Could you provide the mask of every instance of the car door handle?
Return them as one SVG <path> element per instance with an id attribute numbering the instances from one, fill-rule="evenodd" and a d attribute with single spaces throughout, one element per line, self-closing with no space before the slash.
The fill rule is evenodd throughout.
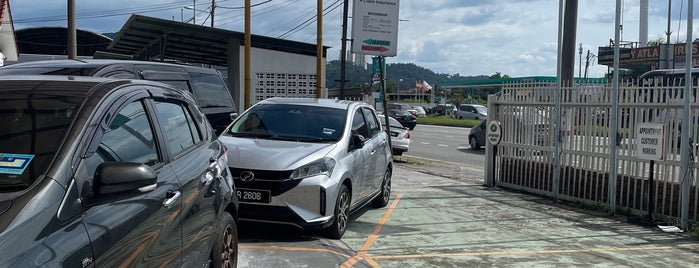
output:
<path id="1" fill-rule="evenodd" d="M 167 195 L 167 199 L 163 201 L 163 205 L 165 208 L 169 208 L 180 198 L 181 194 L 179 191 L 168 191 Z"/>

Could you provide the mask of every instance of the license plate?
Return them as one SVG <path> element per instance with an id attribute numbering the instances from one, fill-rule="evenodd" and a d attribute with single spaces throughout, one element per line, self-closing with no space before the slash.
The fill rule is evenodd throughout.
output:
<path id="1" fill-rule="evenodd" d="M 236 189 L 239 202 L 254 203 L 270 203 L 270 191 L 266 190 L 262 190 L 246 189 L 240 188 Z"/>

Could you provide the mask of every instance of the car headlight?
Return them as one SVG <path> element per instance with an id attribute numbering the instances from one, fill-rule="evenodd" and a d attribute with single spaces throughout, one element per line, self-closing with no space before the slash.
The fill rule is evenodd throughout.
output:
<path id="1" fill-rule="evenodd" d="M 301 179 L 313 176 L 324 174 L 331 177 L 335 164 L 335 160 L 331 158 L 323 158 L 308 164 L 300 167 L 294 170 L 290 178 L 293 179 Z"/>

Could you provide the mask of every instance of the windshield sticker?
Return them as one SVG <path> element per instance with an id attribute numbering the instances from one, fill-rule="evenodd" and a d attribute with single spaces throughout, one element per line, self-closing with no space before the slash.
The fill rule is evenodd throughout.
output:
<path id="1" fill-rule="evenodd" d="M 333 129 L 327 128 L 323 128 L 323 134 L 327 135 L 331 135 L 336 131 Z"/>
<path id="2" fill-rule="evenodd" d="M 4 174 L 21 175 L 34 157 L 34 155 L 26 154 L 12 154 L 0 153 L 0 174 Z"/>

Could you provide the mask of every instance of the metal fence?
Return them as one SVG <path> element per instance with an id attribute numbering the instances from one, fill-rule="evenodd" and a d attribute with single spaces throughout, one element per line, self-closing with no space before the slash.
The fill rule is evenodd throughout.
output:
<path id="1" fill-rule="evenodd" d="M 498 120 L 502 127 L 502 138 L 496 150 L 489 144 L 486 149 L 486 178 L 492 178 L 497 186 L 525 191 L 570 201 L 605 206 L 633 214 L 642 215 L 649 212 L 649 196 L 654 196 L 654 215 L 677 220 L 683 213 L 691 220 L 697 220 L 697 206 L 699 199 L 697 188 L 697 163 L 693 156 L 698 153 L 699 146 L 696 129 L 699 124 L 699 106 L 696 80 L 691 99 L 691 120 L 686 124 L 682 123 L 684 101 L 683 97 L 684 87 L 680 82 L 671 81 L 658 85 L 639 85 L 638 81 L 622 81 L 618 89 L 617 135 L 613 137 L 610 125 L 612 110 L 612 86 L 605 84 L 576 84 L 572 86 L 563 86 L 560 95 L 560 135 L 557 135 L 556 84 L 531 82 L 505 84 L 499 94 L 489 96 L 489 120 Z M 654 185 L 649 189 L 651 161 L 640 159 L 637 153 L 637 127 L 639 123 L 661 123 L 665 126 L 663 159 L 655 162 L 653 171 Z M 689 164 L 683 165 L 680 152 L 682 146 L 681 131 L 690 131 L 689 140 L 684 146 L 690 145 Z M 617 179 L 610 180 L 611 166 L 616 167 Z M 688 191 L 682 191 L 682 182 L 687 182 Z M 616 152 L 611 151 L 612 143 L 617 143 Z M 617 153 L 615 163 L 611 163 L 613 153 Z M 688 205 L 683 210 L 682 198 Z M 682 196 L 681 192 L 689 192 L 687 197 Z M 683 169 L 689 169 L 686 177 Z"/>

